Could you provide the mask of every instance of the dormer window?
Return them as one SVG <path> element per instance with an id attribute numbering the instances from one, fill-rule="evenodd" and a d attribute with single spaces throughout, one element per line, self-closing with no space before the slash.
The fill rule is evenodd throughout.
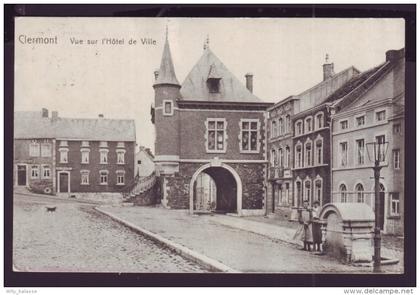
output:
<path id="1" fill-rule="evenodd" d="M 220 78 L 208 78 L 207 81 L 207 85 L 210 93 L 220 93 Z"/>

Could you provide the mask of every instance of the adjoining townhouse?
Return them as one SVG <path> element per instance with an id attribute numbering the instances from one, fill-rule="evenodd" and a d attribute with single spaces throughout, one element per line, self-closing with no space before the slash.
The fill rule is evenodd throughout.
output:
<path id="1" fill-rule="evenodd" d="M 265 177 L 267 164 L 265 140 L 266 136 L 266 122 L 265 110 L 273 103 L 265 103 L 253 94 L 253 74 L 246 74 L 246 87 L 232 74 L 210 49 L 207 41 L 202 56 L 181 85 L 177 80 L 169 46 L 168 36 L 166 36 L 160 68 L 155 74 L 155 81 L 153 87 L 155 91 L 155 99 L 152 117 L 156 132 L 155 155 L 156 171 L 160 178 L 163 206 L 175 209 L 190 209 L 190 212 L 205 211 L 214 211 L 238 214 L 238 215 L 265 214 Z"/>
<path id="2" fill-rule="evenodd" d="M 136 157 L 136 171 L 135 175 L 141 178 L 144 177 L 150 176 L 151 174 L 155 172 L 154 156 L 150 149 L 140 145 L 139 150 L 136 154 L 135 159 Z"/>
<path id="3" fill-rule="evenodd" d="M 274 213 L 282 218 L 289 219 L 291 215 L 291 209 L 298 205 L 294 203 L 293 192 L 293 181 L 292 177 L 293 159 L 293 141 L 292 143 L 293 129 L 291 119 L 295 111 L 297 105 L 296 100 L 293 95 L 268 108 L 268 125 L 267 150 L 269 154 L 268 184 L 267 191 L 267 214 Z"/>
<path id="4" fill-rule="evenodd" d="M 326 190 L 329 186 L 328 171 L 328 150 L 329 138 L 327 130 L 328 126 L 326 111 L 326 106 L 316 107 L 322 103 L 333 93 L 354 77 L 360 73 L 356 68 L 350 67 L 336 74 L 334 72 L 334 64 L 328 62 L 328 56 L 323 67 L 323 81 L 298 95 L 292 96 L 278 103 L 268 110 L 269 114 L 269 131 L 267 152 L 270 160 L 270 168 L 268 178 L 270 182 L 268 189 L 267 202 L 270 206 L 268 213 L 274 212 L 292 219 L 296 219 L 297 208 L 302 205 L 303 196 L 304 192 L 312 201 L 312 190 L 317 192 L 322 203 L 327 194 Z M 310 183 L 310 192 L 302 190 L 304 180 L 307 187 Z M 287 133 L 282 131 L 287 125 Z"/>
<path id="5" fill-rule="evenodd" d="M 374 142 L 381 143 L 388 142 L 388 148 L 381 151 L 382 164 L 380 186 L 380 212 L 381 227 L 386 233 L 403 234 L 404 230 L 404 169 L 405 165 L 404 146 L 404 131 L 405 127 L 404 116 L 405 85 L 404 80 L 405 67 L 404 56 L 404 49 L 399 50 L 391 50 L 386 53 L 386 61 L 372 70 L 373 74 L 363 83 L 355 87 L 345 98 L 336 102 L 332 107 L 334 114 L 332 118 L 332 170 L 333 202 L 363 202 L 374 208 L 374 195 L 373 162 L 369 161 L 367 152 L 367 143 Z"/>
<path id="6" fill-rule="evenodd" d="M 15 112 L 14 123 L 14 186 L 18 186 L 27 187 L 36 192 L 50 194 L 54 193 L 55 187 L 55 140 L 54 135 L 50 127 L 50 120 L 48 117 L 48 110 L 44 109 L 39 112 Z"/>
<path id="7" fill-rule="evenodd" d="M 133 120 L 124 120 L 106 119 L 101 116 L 96 119 L 86 119 L 64 118 L 58 117 L 58 112 L 52 112 L 52 116 L 48 117 L 48 110 L 43 109 L 42 115 L 36 112 L 15 112 L 15 154 L 16 184 L 27 186 L 33 190 L 48 193 L 82 194 L 103 193 L 113 193 L 120 192 L 128 185 L 133 183 L 134 177 L 135 126 Z M 25 162 L 29 180 L 23 181 L 23 172 L 22 172 Z M 26 133 L 29 138 L 24 138 Z"/>

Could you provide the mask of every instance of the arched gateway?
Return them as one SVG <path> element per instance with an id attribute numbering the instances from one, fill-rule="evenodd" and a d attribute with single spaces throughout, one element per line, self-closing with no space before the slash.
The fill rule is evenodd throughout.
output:
<path id="1" fill-rule="evenodd" d="M 202 173 L 207 174 L 214 182 L 216 189 L 213 211 L 227 213 L 237 213 L 238 215 L 242 215 L 242 182 L 237 172 L 231 167 L 224 163 L 216 165 L 209 163 L 200 167 L 193 175 L 190 182 L 189 191 L 189 209 L 191 214 L 196 211 L 198 199 L 197 198 L 197 180 Z"/>

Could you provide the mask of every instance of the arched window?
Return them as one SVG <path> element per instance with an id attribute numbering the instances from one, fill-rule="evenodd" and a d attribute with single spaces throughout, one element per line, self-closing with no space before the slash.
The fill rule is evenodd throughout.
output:
<path id="1" fill-rule="evenodd" d="M 286 133 L 290 132 L 290 127 L 291 129 L 290 123 L 291 125 L 290 116 L 291 115 L 286 115 L 285 120 L 285 131 Z"/>
<path id="2" fill-rule="evenodd" d="M 295 125 L 295 136 L 302 135 L 303 133 L 303 124 L 302 120 L 300 120 L 296 122 Z"/>
<path id="3" fill-rule="evenodd" d="M 273 120 L 272 123 L 271 134 L 271 138 L 274 138 L 277 134 L 277 124 L 275 120 Z"/>
<path id="4" fill-rule="evenodd" d="M 318 165 L 322 165 L 323 163 L 323 140 L 321 139 L 317 139 L 315 142 L 315 164 Z"/>
<path id="5" fill-rule="evenodd" d="M 322 203 L 322 189 L 323 191 L 322 184 L 322 178 L 318 176 L 314 181 L 314 201 L 319 201 L 321 206 Z"/>
<path id="6" fill-rule="evenodd" d="M 305 133 L 309 133 L 309 132 L 313 131 L 312 121 L 312 117 L 309 117 L 305 118 Z"/>
<path id="7" fill-rule="evenodd" d="M 341 199 L 342 204 L 347 202 L 347 188 L 345 184 L 341 184 L 339 188 Z"/>
<path id="8" fill-rule="evenodd" d="M 274 167 L 276 163 L 276 151 L 274 148 L 271 152 L 271 166 Z"/>
<path id="9" fill-rule="evenodd" d="M 288 168 L 290 165 L 290 147 L 288 146 L 286 146 L 285 151 L 285 168 Z"/>
<path id="10" fill-rule="evenodd" d="M 284 127 L 283 120 L 281 117 L 279 120 L 279 135 L 285 134 L 284 133 Z"/>
<path id="11" fill-rule="evenodd" d="M 365 201 L 364 193 L 364 189 L 363 185 L 359 183 L 359 184 L 356 185 L 357 198 L 357 202 L 362 203 L 366 202 Z"/>
<path id="12" fill-rule="evenodd" d="M 315 130 L 320 129 L 324 127 L 324 114 L 321 112 L 320 112 L 316 114 L 315 119 Z"/>
<path id="13" fill-rule="evenodd" d="M 302 200 L 307 201 L 310 203 L 311 195 L 311 181 L 309 180 L 305 180 L 304 185 L 304 199 Z"/>
<path id="14" fill-rule="evenodd" d="M 279 148 L 279 160 L 278 164 L 279 162 L 279 167 L 282 168 L 283 168 L 284 165 L 283 150 L 282 148 Z"/>
<path id="15" fill-rule="evenodd" d="M 312 142 L 310 141 L 305 143 L 305 167 L 309 167 L 312 166 Z"/>
<path id="16" fill-rule="evenodd" d="M 295 167 L 298 168 L 302 167 L 302 144 L 300 143 L 298 143 L 295 148 Z"/>

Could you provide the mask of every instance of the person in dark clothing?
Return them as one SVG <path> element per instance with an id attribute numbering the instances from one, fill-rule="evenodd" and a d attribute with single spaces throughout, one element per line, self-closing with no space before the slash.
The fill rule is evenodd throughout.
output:
<path id="1" fill-rule="evenodd" d="M 312 225 L 312 231 L 313 239 L 314 251 L 318 251 L 320 252 L 322 251 L 321 247 L 322 243 L 322 234 L 320 218 L 320 213 L 321 209 L 319 201 L 315 201 L 313 204 L 313 217 L 311 225 Z"/>

